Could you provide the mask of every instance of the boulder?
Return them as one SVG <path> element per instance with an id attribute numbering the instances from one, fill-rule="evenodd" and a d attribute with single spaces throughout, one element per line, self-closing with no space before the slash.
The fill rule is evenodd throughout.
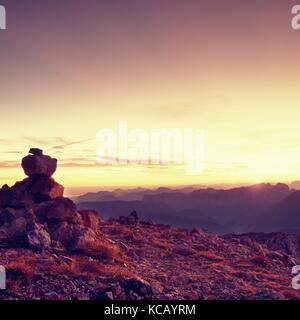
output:
<path id="1" fill-rule="evenodd" d="M 0 207 L 4 208 L 10 203 L 12 199 L 11 189 L 6 183 L 5 186 L 4 184 L 0 190 Z"/>
<path id="2" fill-rule="evenodd" d="M 57 166 L 57 159 L 51 157 L 46 155 L 43 155 L 42 152 L 35 151 L 40 149 L 30 149 L 31 153 L 33 152 L 34 153 L 27 156 L 22 159 L 22 167 L 26 175 L 30 177 L 38 175 L 42 175 L 50 177 L 55 173 Z"/>
<path id="3" fill-rule="evenodd" d="M 77 209 L 76 206 L 73 201 L 67 198 L 61 197 L 60 198 L 56 198 L 52 203 L 45 215 L 45 220 L 50 223 L 53 222 L 61 222 L 70 220 L 77 213 Z"/>
<path id="4" fill-rule="evenodd" d="M 51 239 L 55 241 L 59 241 L 61 243 L 66 247 L 68 247 L 74 239 L 80 235 L 86 228 L 80 225 L 71 224 L 65 221 L 65 222 L 52 223 L 48 225 L 48 229 L 51 236 Z"/>
<path id="5" fill-rule="evenodd" d="M 76 224 L 83 225 L 83 221 L 82 217 L 79 212 L 77 212 L 71 217 L 72 218 L 67 221 L 72 224 Z"/>
<path id="6" fill-rule="evenodd" d="M 68 246 L 68 245 L 73 238 L 74 236 L 74 230 L 73 225 L 72 225 L 65 221 L 66 222 L 62 222 L 52 223 L 48 225 L 48 229 L 52 240 L 61 242 L 64 246 Z"/>
<path id="7" fill-rule="evenodd" d="M 15 218 L 16 220 L 17 215 L 16 214 L 16 210 L 12 208 L 8 208 L 3 210 L 0 212 L 0 226 L 1 226 L 7 223 L 11 223 Z"/>
<path id="8" fill-rule="evenodd" d="M 119 218 L 119 222 L 122 223 L 132 225 L 136 224 L 139 220 L 138 216 L 136 211 L 132 211 L 134 212 L 130 212 L 132 213 L 126 217 L 124 216 L 120 216 Z"/>
<path id="9" fill-rule="evenodd" d="M 25 246 L 25 238 L 26 234 L 27 222 L 25 218 L 21 217 L 14 220 L 10 223 L 7 223 L 0 227 L 0 246 L 9 244 L 15 246 Z"/>
<path id="10" fill-rule="evenodd" d="M 46 201 L 38 203 L 33 204 L 31 208 L 33 210 L 37 220 L 41 223 L 44 223 L 46 220 L 46 215 L 48 211 L 51 207 L 53 204 L 53 200 L 48 200 L 50 201 Z"/>
<path id="11" fill-rule="evenodd" d="M 40 251 L 47 248 L 51 245 L 51 238 L 49 234 L 45 229 L 43 225 L 39 224 L 34 224 L 33 228 L 32 229 L 28 231 L 27 236 L 28 244 L 31 249 L 35 250 Z"/>
<path id="12" fill-rule="evenodd" d="M 81 214 L 82 219 L 82 223 L 84 227 L 90 228 L 97 233 L 99 230 L 99 225 L 100 221 L 98 212 L 94 210 L 83 210 L 79 211 L 80 216 Z"/>
<path id="13" fill-rule="evenodd" d="M 6 229 L 2 227 L 0 227 L 0 247 L 5 247 L 9 245 L 9 235 L 7 233 Z"/>
<path id="14" fill-rule="evenodd" d="M 18 208 L 22 208 L 28 206 L 30 206 L 33 202 L 34 201 L 32 196 L 29 191 L 31 181 L 29 178 L 19 182 L 18 182 L 12 187 L 11 188 L 6 185 L 3 186 L 0 190 L 0 207 L 4 208 L 7 207 Z"/>
<path id="15" fill-rule="evenodd" d="M 84 228 L 77 232 L 69 246 L 69 250 L 82 253 L 87 253 L 90 251 L 91 247 L 92 244 L 96 242 L 97 236 L 93 230 L 89 228 Z"/>
<path id="16" fill-rule="evenodd" d="M 7 209 L 2 210 L 0 214 L 0 226 L 5 225 L 9 225 L 13 223 L 16 219 L 20 218 L 24 218 L 27 224 L 31 224 L 35 222 L 35 216 L 33 211 L 34 210 L 22 208 L 24 209 L 5 208 Z"/>
<path id="17" fill-rule="evenodd" d="M 30 190 L 35 200 L 39 202 L 44 201 L 52 200 L 59 197 L 62 197 L 64 192 L 64 187 L 58 183 L 54 181 L 55 180 L 46 176 L 39 176 L 33 183 Z"/>
<path id="18" fill-rule="evenodd" d="M 182 245 L 178 245 L 173 248 L 173 253 L 184 256 L 189 256 L 195 254 L 196 251 L 190 247 L 188 246 Z"/>

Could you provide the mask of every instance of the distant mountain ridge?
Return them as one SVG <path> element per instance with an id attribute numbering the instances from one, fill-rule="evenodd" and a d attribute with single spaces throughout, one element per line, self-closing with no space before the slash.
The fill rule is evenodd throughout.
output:
<path id="1" fill-rule="evenodd" d="M 273 232 L 277 232 L 300 233 L 300 190 L 298 190 L 293 192 L 279 202 L 273 206 L 262 216 L 257 220 L 256 225 L 257 230 L 261 229 L 261 231 Z"/>
<path id="2" fill-rule="evenodd" d="M 160 223 L 166 223 L 176 227 L 182 227 L 191 228 L 195 226 L 201 227 L 207 231 L 219 234 L 234 233 L 280 231 L 288 231 L 292 228 L 300 230 L 300 215 L 298 219 L 297 213 L 300 209 L 300 192 L 290 189 L 288 185 L 280 183 L 273 185 L 267 183 L 229 189 L 199 188 L 184 188 L 180 189 L 160 188 L 155 190 L 143 189 L 103 191 L 83 195 L 75 199 L 81 209 L 95 208 L 100 211 L 100 215 L 105 219 L 129 213 L 133 210 L 137 210 L 140 216 L 145 220 L 153 220 Z M 285 219 L 290 216 L 289 221 Z"/>

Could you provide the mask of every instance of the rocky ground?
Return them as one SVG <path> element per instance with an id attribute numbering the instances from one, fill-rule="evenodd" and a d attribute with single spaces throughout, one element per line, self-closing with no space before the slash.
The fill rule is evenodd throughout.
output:
<path id="1" fill-rule="evenodd" d="M 208 234 L 197 228 L 191 231 L 139 221 L 137 213 L 133 212 L 116 220 L 100 221 L 98 213 L 92 210 L 79 210 L 71 200 L 63 196 L 64 188 L 52 178 L 57 166 L 57 160 L 43 154 L 43 150 L 32 148 L 22 162 L 22 167 L 27 178 L 10 187 L 5 184 L 0 190 L 0 265 L 5 266 L 7 278 L 7 290 L 0 290 L 0 299 L 92 300 L 97 299 L 121 300 L 162 299 L 300 299 L 300 292 L 291 288 L 292 267 L 299 264 L 299 243 L 297 239 L 272 235 L 272 240 L 268 241 L 268 236 L 255 235 L 220 237 Z"/>
<path id="2" fill-rule="evenodd" d="M 253 241 L 245 243 L 235 238 L 227 240 L 213 235 L 209 235 L 197 229 L 191 231 L 176 229 L 166 226 L 139 222 L 131 217 L 127 221 L 123 219 L 101 222 L 100 231 L 106 242 L 98 256 L 76 255 L 50 248 L 40 253 L 35 253 L 30 249 L 0 249 L 0 264 L 6 266 L 8 282 L 7 290 L 0 292 L 0 299 L 110 299 L 130 299 L 134 300 L 147 299 L 300 299 L 300 292 L 291 288 L 291 266 L 300 263 L 297 259 L 280 251 L 273 251 L 264 246 Z"/>

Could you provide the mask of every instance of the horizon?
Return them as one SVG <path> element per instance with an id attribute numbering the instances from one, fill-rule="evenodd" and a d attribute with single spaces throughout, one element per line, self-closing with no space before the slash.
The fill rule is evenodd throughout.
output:
<path id="1" fill-rule="evenodd" d="M 290 190 L 296 190 L 294 191 L 300 190 L 300 181 L 293 181 L 289 183 L 276 182 L 278 183 L 263 182 L 256 184 L 219 185 L 172 185 L 156 186 L 152 185 L 136 186 L 121 186 L 123 187 L 117 186 L 106 187 L 101 186 L 87 187 L 69 187 L 65 188 L 65 192 L 66 196 L 70 197 L 74 197 L 83 195 L 87 193 L 95 193 L 103 191 L 114 192 L 117 190 L 130 191 L 137 189 L 146 190 L 157 190 L 161 188 L 165 188 L 173 190 L 181 190 L 190 188 L 195 190 L 206 189 L 210 188 L 218 190 L 229 190 L 237 188 L 250 187 L 254 187 L 264 185 L 268 185 L 275 186 L 279 184 L 283 184 L 288 186 Z"/>
<path id="2" fill-rule="evenodd" d="M 177 0 L 162 2 L 155 0 L 151 4 L 134 0 L 127 2 L 91 0 L 88 5 L 81 0 L 73 0 L 72 4 L 45 0 L 41 6 L 32 0 L 21 3 L 15 0 L 1 0 L 6 9 L 7 29 L 0 32 L 0 59 L 1 63 L 0 86 L 2 117 L 11 121 L 3 121 L 0 152 L 0 184 L 12 184 L 23 177 L 19 162 L 31 146 L 38 147 L 59 160 L 56 179 L 68 188 L 102 188 L 143 186 L 206 185 L 247 185 L 267 181 L 289 183 L 300 179 L 300 150 L 298 143 L 300 136 L 298 128 L 300 92 L 297 78 L 299 67 L 296 63 L 300 54 L 299 33 L 291 28 L 291 9 L 294 1 L 256 1 L 241 4 L 238 0 L 204 2 L 188 0 L 183 3 Z M 99 165 L 96 161 L 97 148 L 96 133 L 103 128 L 115 128 L 121 119 L 128 121 L 130 128 L 150 129 L 203 128 L 205 135 L 204 147 L 205 153 L 203 174 L 187 176 L 182 165 Z"/>

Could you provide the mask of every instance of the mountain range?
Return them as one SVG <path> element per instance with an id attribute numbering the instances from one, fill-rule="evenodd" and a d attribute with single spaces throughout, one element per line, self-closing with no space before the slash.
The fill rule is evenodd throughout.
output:
<path id="1" fill-rule="evenodd" d="M 95 193 L 88 193 L 73 199 L 81 209 L 88 209 L 93 208 L 98 210 L 102 218 L 106 219 L 128 214 L 135 209 L 144 220 L 152 220 L 158 223 L 162 223 L 177 227 L 191 228 L 197 226 L 209 232 L 220 234 L 254 232 L 277 232 L 300 233 L 300 195 L 300 191 L 294 190 L 285 184 L 279 183 L 274 185 L 268 183 L 230 189 L 198 188 L 193 187 L 180 189 L 160 188 L 154 190 L 141 188 L 129 190 L 100 191 Z"/>

